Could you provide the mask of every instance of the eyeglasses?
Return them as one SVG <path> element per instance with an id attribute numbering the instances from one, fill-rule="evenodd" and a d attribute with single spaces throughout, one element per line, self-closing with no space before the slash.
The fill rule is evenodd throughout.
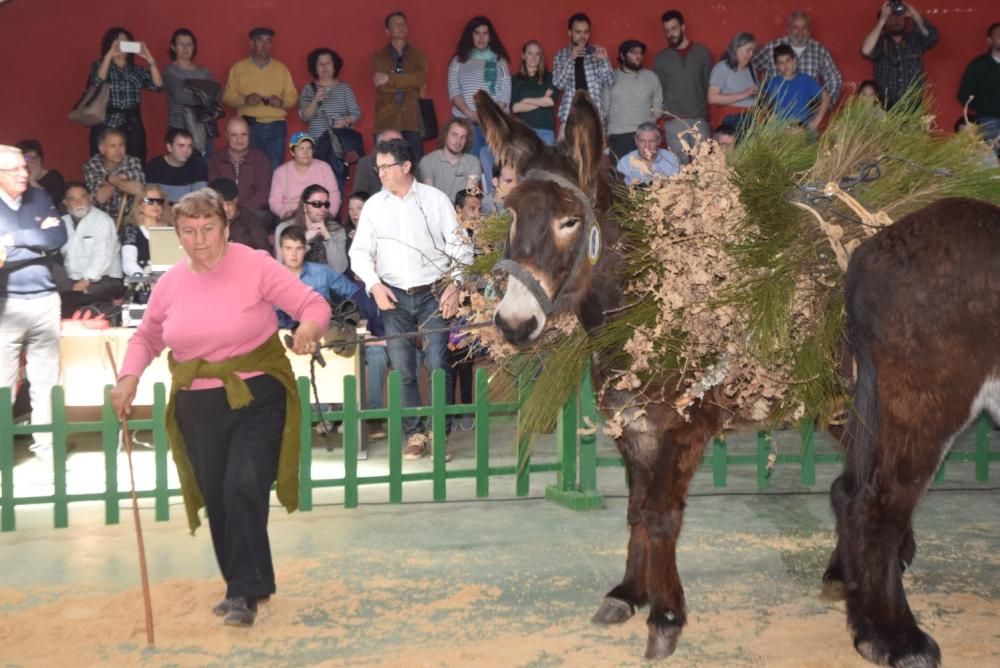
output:
<path id="1" fill-rule="evenodd" d="M 374 171 L 379 174 L 381 174 L 388 171 L 389 168 L 400 165 L 402 163 L 395 162 L 391 163 L 382 165 L 377 165 L 373 166 Z"/>
<path id="2" fill-rule="evenodd" d="M 163 206 L 166 200 L 163 198 L 156 198 L 144 197 L 142 201 L 143 205 L 150 205 Z"/>
<path id="3" fill-rule="evenodd" d="M 318 209 L 320 208 L 329 209 L 332 204 L 328 201 L 307 201 L 306 204 L 314 208 Z"/>
<path id="4" fill-rule="evenodd" d="M 18 166 L 13 168 L 0 169 L 0 172 L 7 173 L 28 173 L 28 168 L 25 166 Z"/>

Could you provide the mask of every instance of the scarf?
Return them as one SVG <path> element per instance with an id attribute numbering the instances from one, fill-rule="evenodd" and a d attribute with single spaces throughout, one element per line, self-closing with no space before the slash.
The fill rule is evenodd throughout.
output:
<path id="1" fill-rule="evenodd" d="M 494 98 L 496 94 L 496 86 L 498 70 L 498 57 L 496 53 L 489 49 L 473 49 L 470 53 L 469 59 L 484 61 L 483 68 L 483 75 L 489 94 Z"/>

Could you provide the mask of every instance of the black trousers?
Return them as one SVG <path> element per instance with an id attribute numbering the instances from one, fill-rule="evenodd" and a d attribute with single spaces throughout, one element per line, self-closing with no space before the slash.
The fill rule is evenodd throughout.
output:
<path id="1" fill-rule="evenodd" d="M 229 409 L 224 389 L 178 391 L 176 399 L 176 415 L 199 487 L 205 499 L 213 545 L 220 570 L 227 584 L 226 596 L 263 597 L 275 593 L 275 578 L 267 531 L 270 492 L 277 475 L 281 437 L 284 426 L 286 393 L 284 387 L 272 377 L 263 375 L 246 380 L 254 399 L 251 404 L 239 410 Z"/>

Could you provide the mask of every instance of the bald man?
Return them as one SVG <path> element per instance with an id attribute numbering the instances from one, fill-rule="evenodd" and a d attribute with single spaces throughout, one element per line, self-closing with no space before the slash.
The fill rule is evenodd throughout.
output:
<path id="1" fill-rule="evenodd" d="M 239 201 L 242 207 L 254 212 L 268 209 L 268 199 L 270 191 L 272 171 L 268 157 L 261 150 L 250 146 L 249 126 L 243 118 L 237 116 L 232 118 L 226 123 L 225 135 L 227 146 L 226 150 L 214 152 L 207 160 L 209 182 L 219 178 L 230 178 L 237 184 Z"/>
<path id="2" fill-rule="evenodd" d="M 29 186 L 29 174 L 23 153 L 15 147 L 0 145 L 0 277 L 0 387 L 13 387 L 17 378 L 21 349 L 26 351 L 26 374 L 29 381 L 33 423 L 51 423 L 51 389 L 59 380 L 60 299 L 51 271 L 52 256 L 68 241 L 66 228 L 48 194 L 42 189 Z M 33 453 L 44 461 L 51 458 L 52 434 L 34 434 Z"/>

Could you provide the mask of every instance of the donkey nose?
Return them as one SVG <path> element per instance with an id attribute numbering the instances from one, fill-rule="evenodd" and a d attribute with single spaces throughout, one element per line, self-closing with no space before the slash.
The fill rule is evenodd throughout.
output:
<path id="1" fill-rule="evenodd" d="M 512 323 L 507 320 L 497 313 L 494 318 L 495 323 L 507 341 L 516 345 L 520 345 L 528 342 L 531 334 L 538 327 L 538 321 L 534 315 L 529 318 L 518 323 Z"/>

